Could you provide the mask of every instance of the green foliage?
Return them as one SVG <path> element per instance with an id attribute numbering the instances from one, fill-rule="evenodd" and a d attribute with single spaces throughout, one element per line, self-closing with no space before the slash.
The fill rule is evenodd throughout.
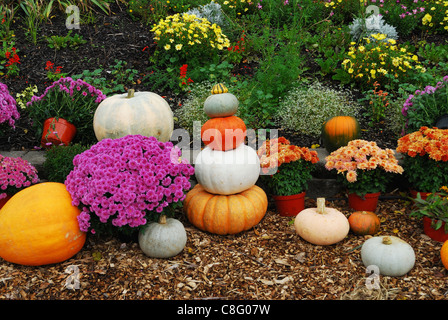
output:
<path id="1" fill-rule="evenodd" d="M 89 148 L 80 144 L 72 144 L 74 145 L 62 146 L 54 146 L 45 152 L 45 160 L 43 164 L 43 167 L 47 177 L 47 180 L 53 182 L 58 182 L 63 183 L 70 172 L 74 167 L 73 163 L 73 159 L 76 155 L 82 153 Z"/>
<path id="2" fill-rule="evenodd" d="M 404 154 L 402 168 L 403 166 L 405 175 L 410 184 L 415 190 L 423 192 L 435 192 L 442 186 L 448 186 L 448 163 L 437 161 L 430 159 L 427 155 L 411 157 Z"/>
<path id="3" fill-rule="evenodd" d="M 353 100 L 349 91 L 341 89 L 334 89 L 316 81 L 309 86 L 305 86 L 299 82 L 296 82 L 294 87 L 290 90 L 280 102 L 278 106 L 278 112 L 275 117 L 276 124 L 286 129 L 314 136 L 319 137 L 321 133 L 322 125 L 327 119 L 341 114 L 359 117 L 360 105 Z"/>
<path id="4" fill-rule="evenodd" d="M 211 89 L 213 85 L 210 81 L 205 81 L 200 83 L 195 83 L 191 85 L 190 90 L 186 98 L 183 102 L 181 106 L 174 110 L 174 115 L 176 119 L 179 126 L 184 129 L 188 131 L 191 135 L 196 134 L 200 134 L 200 130 L 202 125 L 209 119 L 205 113 L 203 109 L 203 105 L 207 97 L 211 95 Z M 195 120 L 198 124 L 198 126 L 195 126 Z M 193 130 L 196 129 L 197 131 Z"/>
<path id="5" fill-rule="evenodd" d="M 387 172 L 382 169 L 378 168 L 374 170 L 357 170 L 357 180 L 354 182 L 349 182 L 346 178 L 342 173 L 337 175 L 337 181 L 347 188 L 349 193 L 354 193 L 363 198 L 367 193 L 385 192 L 388 184 L 392 178 L 392 173 Z"/>
<path id="6" fill-rule="evenodd" d="M 115 65 L 109 66 L 106 71 L 102 68 L 99 68 L 92 71 L 88 70 L 84 70 L 81 74 L 73 75 L 72 79 L 82 79 L 92 85 L 99 89 L 107 96 L 114 94 L 122 93 L 126 92 L 127 88 L 133 85 L 138 74 L 138 70 L 127 67 L 127 62 L 115 59 Z"/>
<path id="7" fill-rule="evenodd" d="M 73 36 L 71 36 L 72 30 L 69 30 L 66 36 L 52 36 L 48 38 L 47 37 L 48 46 L 53 49 L 58 50 L 60 50 L 67 47 L 73 50 L 75 50 L 79 48 L 79 46 L 87 42 L 87 41 L 83 39 L 82 35 L 81 35 L 77 33 Z"/>
<path id="8" fill-rule="evenodd" d="M 415 206 L 413 210 L 410 214 L 411 218 L 412 217 L 420 218 L 427 217 L 431 219 L 431 227 L 436 230 L 440 229 L 444 223 L 444 229 L 445 233 L 448 233 L 448 198 L 447 187 L 443 186 L 436 192 L 431 193 L 427 196 L 425 200 L 422 199 L 420 193 L 418 193 L 416 198 L 412 199 Z"/>
<path id="9" fill-rule="evenodd" d="M 277 172 L 272 175 L 261 175 L 260 177 L 262 182 L 268 187 L 272 194 L 281 196 L 298 194 L 308 189 L 308 183 L 312 178 L 312 173 L 315 169 L 315 166 L 310 162 L 303 159 L 299 159 L 288 163 L 284 163 L 279 166 Z"/>

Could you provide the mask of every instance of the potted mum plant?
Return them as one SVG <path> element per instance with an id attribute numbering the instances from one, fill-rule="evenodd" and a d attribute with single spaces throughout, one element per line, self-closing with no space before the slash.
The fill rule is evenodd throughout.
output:
<path id="1" fill-rule="evenodd" d="M 62 144 L 66 145 L 70 143 L 78 132 L 76 141 L 86 145 L 92 144 L 97 141 L 95 137 L 92 124 L 95 111 L 100 102 L 106 98 L 102 92 L 81 79 L 75 80 L 67 76 L 56 81 L 46 88 L 43 94 L 39 96 L 33 96 L 27 104 L 27 109 L 32 120 L 32 124 L 36 131 L 37 136 L 41 141 L 41 146 L 46 147 Z"/>
<path id="2" fill-rule="evenodd" d="M 10 94 L 7 85 L 0 83 L 0 133 L 2 133 L 2 127 L 8 126 L 14 129 L 15 127 L 15 120 L 17 120 L 21 117 L 17 110 L 16 101 Z"/>
<path id="3" fill-rule="evenodd" d="M 19 191 L 40 181 L 36 168 L 27 161 L 19 157 L 15 158 L 13 157 L 8 157 L 0 155 L 0 208 L 3 207 L 10 198 Z"/>
<path id="4" fill-rule="evenodd" d="M 351 141 L 345 146 L 339 148 L 326 157 L 325 169 L 330 170 L 337 170 L 337 178 L 341 184 L 347 188 L 349 205 L 353 209 L 357 211 L 375 211 L 380 194 L 385 191 L 388 183 L 393 176 L 391 174 L 403 174 L 403 169 L 398 163 L 393 150 L 389 149 L 381 149 L 375 142 L 359 139 Z"/>
<path id="5" fill-rule="evenodd" d="M 436 192 L 443 186 L 448 185 L 448 130 L 443 129 L 431 128 L 423 126 L 417 131 L 408 134 L 402 137 L 398 141 L 396 151 L 403 155 L 403 166 L 405 176 L 409 182 L 411 187 L 410 194 L 415 198 L 417 193 L 421 193 L 421 197 L 425 198 L 428 193 Z"/>
<path id="6" fill-rule="evenodd" d="M 312 173 L 315 169 L 315 165 L 319 160 L 316 151 L 290 144 L 290 141 L 283 137 L 265 140 L 257 152 L 260 159 L 261 173 L 260 178 L 266 185 L 270 191 L 275 201 L 278 213 L 283 216 L 295 216 L 305 208 L 304 201 L 309 182 L 312 178 Z"/>
<path id="7" fill-rule="evenodd" d="M 432 239 L 440 242 L 444 242 L 448 240 L 448 186 L 443 186 L 436 192 L 428 194 L 424 200 L 419 193 L 412 199 L 415 205 L 413 210 L 410 214 L 410 216 L 420 218 L 423 220 L 423 232 Z"/>
<path id="8" fill-rule="evenodd" d="M 108 138 L 101 140 L 85 151 L 75 156 L 73 160 L 74 168 L 68 175 L 64 183 L 73 200 L 72 205 L 80 207 L 81 213 L 78 218 L 81 231 L 100 234 L 115 235 L 131 238 L 136 235 L 136 231 L 150 222 L 157 221 L 162 213 L 171 218 L 175 213 L 175 209 L 182 204 L 185 194 L 191 187 L 189 178 L 194 174 L 194 168 L 186 160 L 181 158 L 181 150 L 170 142 L 160 142 L 154 137 L 149 137 L 138 135 L 128 135 L 122 138 L 112 139 Z"/>

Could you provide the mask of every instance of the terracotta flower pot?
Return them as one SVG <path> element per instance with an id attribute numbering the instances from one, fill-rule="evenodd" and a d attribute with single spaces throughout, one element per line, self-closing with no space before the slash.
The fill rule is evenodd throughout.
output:
<path id="1" fill-rule="evenodd" d="M 378 193 L 369 193 L 364 196 L 364 199 L 354 193 L 349 193 L 348 195 L 348 199 L 349 207 L 357 211 L 370 211 L 375 212 L 381 192 L 376 192 Z"/>
<path id="2" fill-rule="evenodd" d="M 76 127 L 71 123 L 61 118 L 58 119 L 54 118 L 48 118 L 44 123 L 43 131 L 42 135 L 41 142 L 42 147 L 47 148 L 52 146 L 61 144 L 68 145 L 72 140 L 76 133 Z"/>
<path id="3" fill-rule="evenodd" d="M 301 211 L 305 209 L 305 196 L 306 192 L 301 192 L 303 193 L 293 195 L 285 196 L 273 196 L 276 206 L 278 212 L 280 216 L 295 216 Z"/>
<path id="4" fill-rule="evenodd" d="M 417 198 L 417 194 L 420 193 L 420 195 L 421 199 L 426 200 L 427 196 L 431 193 L 429 192 L 422 192 L 415 190 L 412 189 L 408 192 L 410 192 L 412 198 Z"/>
<path id="5" fill-rule="evenodd" d="M 432 219 L 428 217 L 424 216 L 426 217 L 423 217 L 423 227 L 424 233 L 430 237 L 432 239 L 439 242 L 445 242 L 448 238 L 448 233 L 445 233 L 444 226 L 445 228 L 445 223 L 443 222 L 441 227 L 437 230 L 434 229 L 431 225 Z"/>
<path id="6" fill-rule="evenodd" d="M 12 196 L 8 195 L 4 198 L 0 199 L 0 209 L 6 204 L 11 197 Z"/>

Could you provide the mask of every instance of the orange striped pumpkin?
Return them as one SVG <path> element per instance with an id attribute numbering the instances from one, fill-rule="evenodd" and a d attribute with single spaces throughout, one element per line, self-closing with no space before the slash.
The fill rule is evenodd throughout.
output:
<path id="1" fill-rule="evenodd" d="M 246 135 L 247 128 L 243 120 L 236 116 L 229 116 L 225 117 L 219 117 L 211 118 L 202 125 L 201 130 L 201 138 L 205 145 L 214 150 L 226 151 L 228 150 L 235 149 L 244 142 Z"/>
<path id="2" fill-rule="evenodd" d="M 265 215 L 267 211 L 268 201 L 266 194 L 261 188 L 255 185 L 248 189 L 239 193 L 230 195 L 220 195 L 209 193 L 198 183 L 194 188 L 187 193 L 183 207 L 187 218 L 194 226 L 203 231 L 221 235 L 236 234 L 250 229 L 259 223 Z"/>

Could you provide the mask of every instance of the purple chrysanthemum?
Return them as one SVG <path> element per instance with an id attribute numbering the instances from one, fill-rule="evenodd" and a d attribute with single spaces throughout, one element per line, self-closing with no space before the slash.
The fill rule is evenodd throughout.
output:
<path id="1" fill-rule="evenodd" d="M 27 161 L 21 158 L 7 157 L 0 155 L 0 199 L 10 196 L 31 185 L 40 182 L 36 168 Z"/>
<path id="2" fill-rule="evenodd" d="M 73 205 L 81 207 L 82 211 L 78 219 L 81 230 L 94 232 L 91 225 L 93 215 L 102 223 L 110 223 L 116 227 L 128 226 L 135 227 L 147 224 L 148 215 L 162 212 L 168 205 L 182 201 L 185 197 L 185 193 L 191 186 L 189 179 L 194 173 L 194 168 L 185 160 L 181 160 L 181 150 L 169 142 L 160 142 L 156 138 L 137 135 L 129 135 L 118 139 L 106 139 L 102 140 L 84 152 L 76 156 L 73 161 L 74 168 L 67 177 L 65 185 L 73 200 Z"/>
<path id="3" fill-rule="evenodd" d="M 6 123 L 13 128 L 15 128 L 15 120 L 19 119 L 20 115 L 17 110 L 16 101 L 10 94 L 7 85 L 0 83 L 0 125 Z"/>

